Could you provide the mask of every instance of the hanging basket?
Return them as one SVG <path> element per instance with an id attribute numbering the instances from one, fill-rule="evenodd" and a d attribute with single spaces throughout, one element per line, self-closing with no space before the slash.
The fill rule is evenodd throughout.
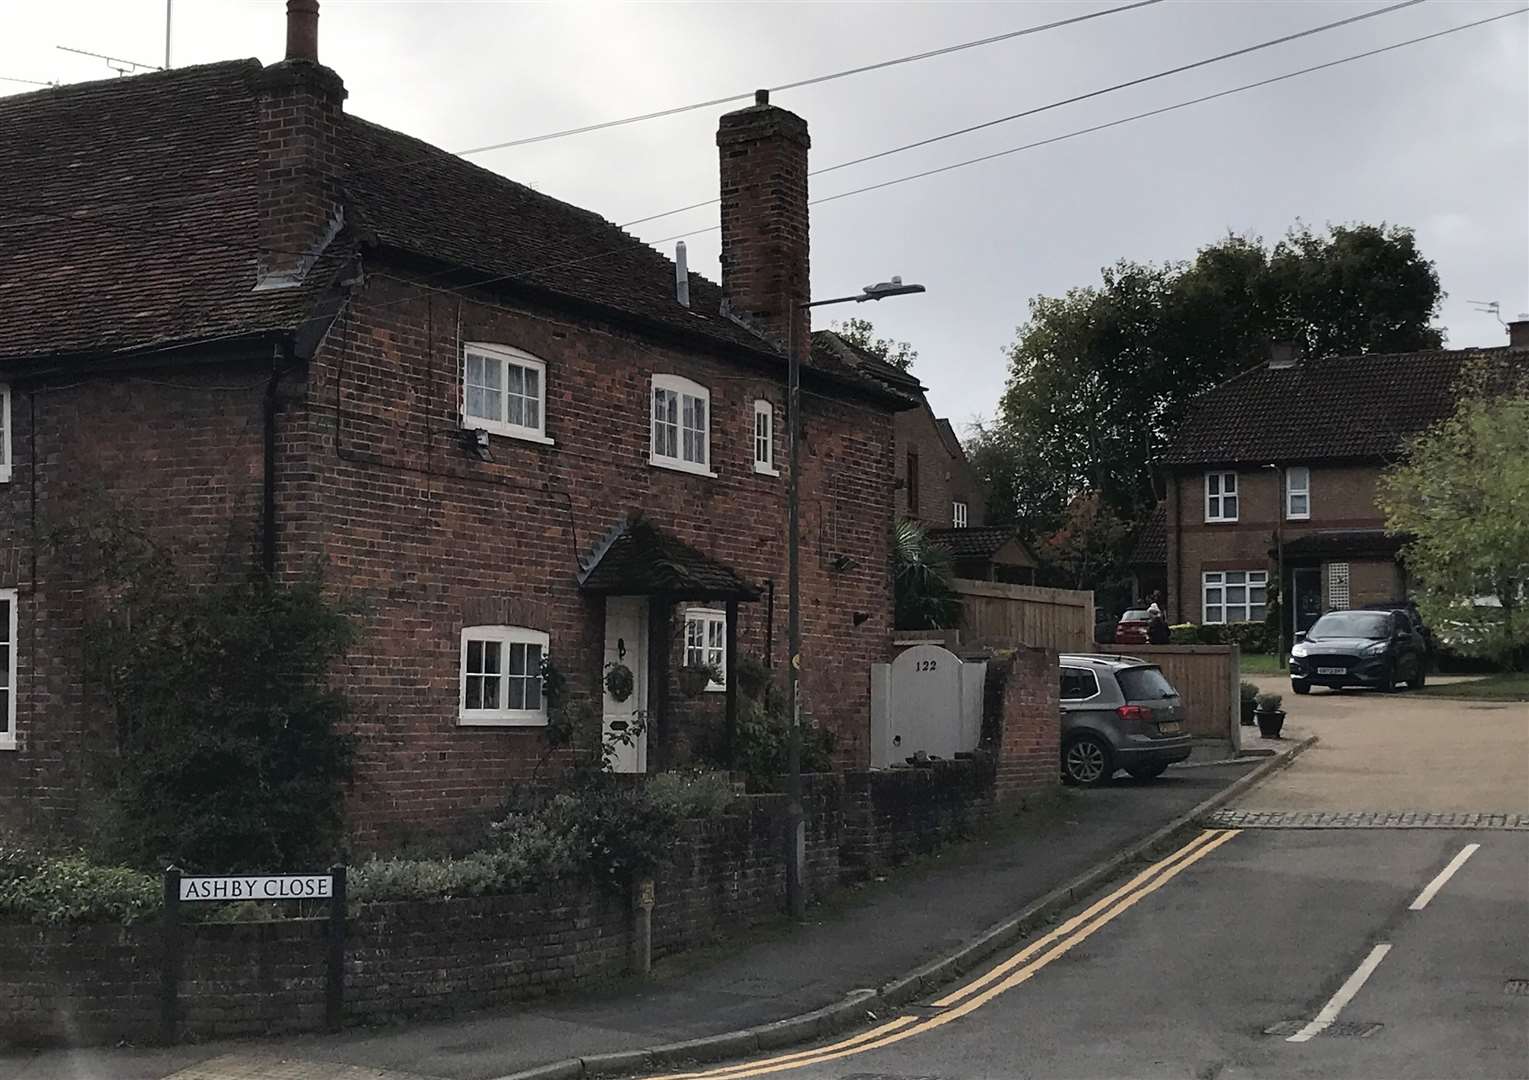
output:
<path id="1" fill-rule="evenodd" d="M 683 692 L 690 697 L 698 697 L 705 692 L 711 683 L 720 679 L 720 673 L 715 667 L 708 665 L 684 666 L 678 669 L 678 681 Z"/>
<path id="2" fill-rule="evenodd" d="M 607 663 L 604 681 L 606 691 L 615 702 L 623 702 L 630 698 L 635 688 L 634 676 L 630 668 L 619 662 Z"/>

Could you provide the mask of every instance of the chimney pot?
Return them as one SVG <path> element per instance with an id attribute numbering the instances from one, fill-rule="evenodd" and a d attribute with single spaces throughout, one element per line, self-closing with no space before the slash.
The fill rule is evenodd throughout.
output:
<path id="1" fill-rule="evenodd" d="M 1272 370 L 1277 370 L 1293 368 L 1299 364 L 1299 355 L 1297 343 L 1290 341 L 1277 341 L 1270 344 L 1268 366 Z"/>
<path id="2" fill-rule="evenodd" d="M 769 105 L 769 89 L 757 89 L 755 95 L 755 105 Z"/>
<path id="3" fill-rule="evenodd" d="M 1507 330 L 1509 337 L 1509 346 L 1515 348 L 1529 348 L 1529 315 L 1523 315 L 1518 319 L 1507 324 Z"/>
<path id="4" fill-rule="evenodd" d="M 287 30 L 286 59 L 318 63 L 318 30 L 319 0 L 287 0 Z"/>

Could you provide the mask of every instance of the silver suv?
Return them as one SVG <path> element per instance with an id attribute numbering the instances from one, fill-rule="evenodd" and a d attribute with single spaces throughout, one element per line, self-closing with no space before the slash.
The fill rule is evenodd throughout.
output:
<path id="1" fill-rule="evenodd" d="M 1193 738 L 1184 731 L 1181 698 L 1157 666 L 1134 657 L 1119 655 L 1065 655 L 1060 656 L 1061 761 L 1063 781 L 1071 785 L 1096 786 L 1105 783 L 1121 768 L 1140 781 L 1157 777 L 1170 765 L 1190 757 Z"/>

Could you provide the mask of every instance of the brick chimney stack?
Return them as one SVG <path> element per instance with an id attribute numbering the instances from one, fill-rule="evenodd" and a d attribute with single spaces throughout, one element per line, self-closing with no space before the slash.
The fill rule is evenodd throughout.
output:
<path id="1" fill-rule="evenodd" d="M 346 90 L 338 74 L 318 63 L 318 0 L 287 0 L 286 59 L 263 69 L 255 83 L 259 98 L 259 129 L 256 166 L 260 192 L 259 241 L 262 249 L 257 268 L 257 291 L 299 285 L 344 222 L 337 176 L 341 170 L 339 133 Z"/>
<path id="2" fill-rule="evenodd" d="M 722 116 L 717 134 L 720 162 L 721 228 L 721 272 L 724 310 L 750 324 L 777 345 L 785 349 L 792 306 L 810 299 L 808 185 L 807 170 L 810 141 L 805 120 L 768 102 L 768 91 L 760 90 L 754 105 Z M 805 356 L 810 336 L 810 311 L 798 311 L 792 347 Z"/>
<path id="3" fill-rule="evenodd" d="M 1509 346 L 1513 348 L 1529 348 L 1529 316 L 1521 316 L 1520 319 L 1507 323 L 1507 330 L 1509 337 Z"/>

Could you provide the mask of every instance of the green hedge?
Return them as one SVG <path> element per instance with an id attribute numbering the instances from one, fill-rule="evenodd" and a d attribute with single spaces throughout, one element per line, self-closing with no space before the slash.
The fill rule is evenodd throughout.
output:
<path id="1" fill-rule="evenodd" d="M 0 920 L 45 925 L 62 925 L 103 922 L 133 924 L 160 911 L 163 887 L 159 878 L 127 868 L 97 866 L 80 854 L 46 857 L 15 849 L 0 849 Z"/>
<path id="2" fill-rule="evenodd" d="M 1265 622 L 1249 622 L 1211 625 L 1179 624 L 1170 628 L 1170 643 L 1178 645 L 1217 645 L 1236 644 L 1243 653 L 1274 653 L 1277 648 L 1278 629 Z"/>

